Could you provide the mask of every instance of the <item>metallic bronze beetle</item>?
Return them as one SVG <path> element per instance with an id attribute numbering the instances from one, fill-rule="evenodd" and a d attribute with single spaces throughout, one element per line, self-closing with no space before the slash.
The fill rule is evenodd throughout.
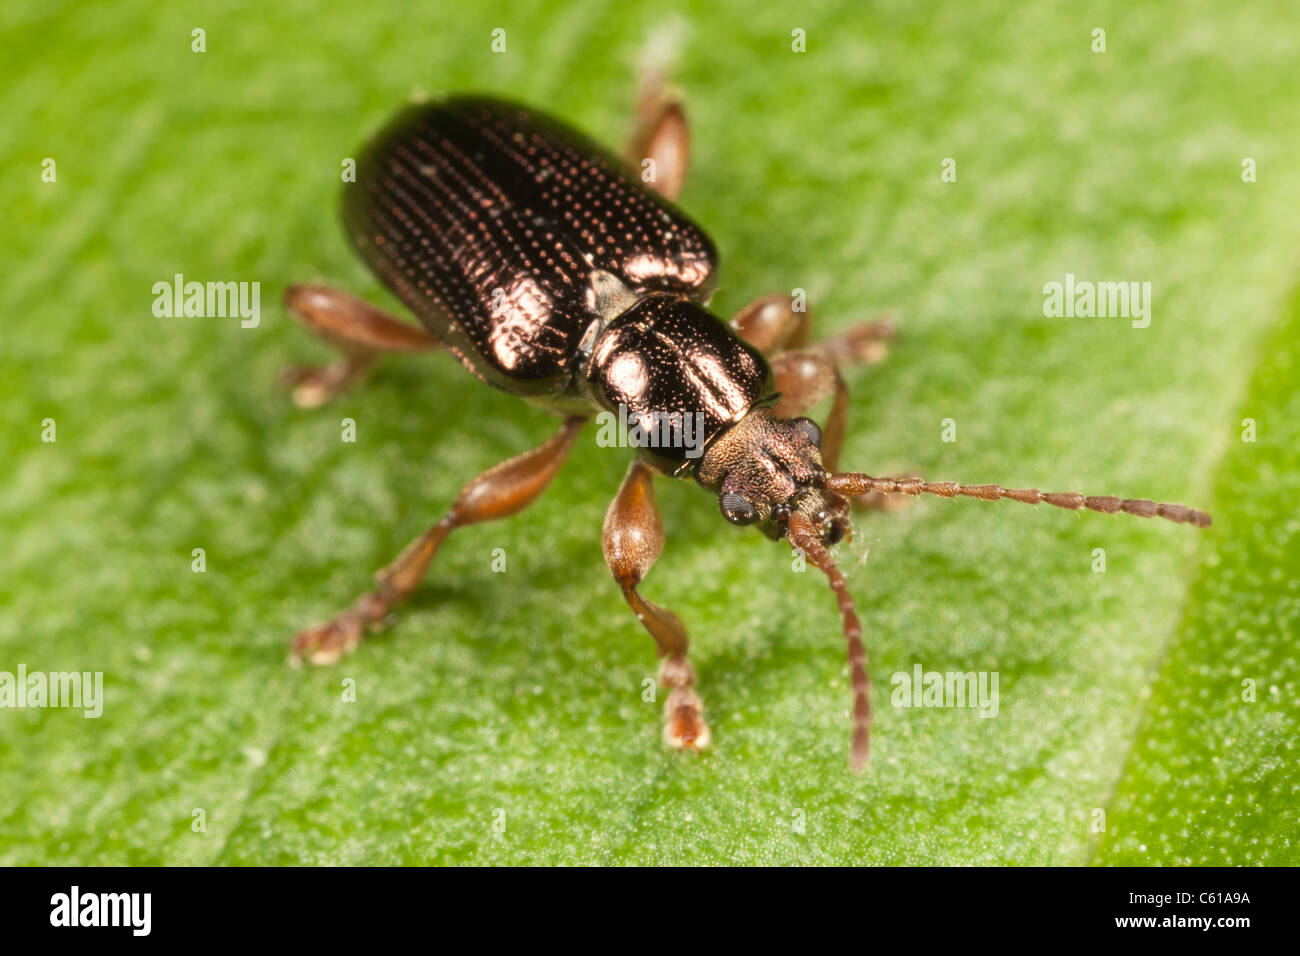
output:
<path id="1" fill-rule="evenodd" d="M 293 286 L 285 295 L 289 310 L 344 353 L 333 365 L 287 371 L 298 405 L 317 406 L 356 379 L 383 353 L 448 349 L 476 378 L 565 417 L 559 432 L 539 447 L 486 471 L 465 486 L 448 513 L 377 574 L 377 586 L 332 620 L 302 632 L 293 641 L 294 658 L 329 664 L 348 652 L 419 584 L 444 538 L 456 527 L 513 515 L 532 502 L 556 474 L 586 419 L 603 409 L 634 425 L 645 439 L 604 521 L 603 552 L 625 598 L 658 645 L 667 698 L 665 740 L 678 749 L 701 749 L 710 743 L 681 620 L 641 596 L 637 588 L 663 548 L 663 533 L 651 483 L 655 472 L 691 479 L 717 495 L 722 515 L 735 524 L 754 524 L 772 539 L 785 538 L 828 576 L 843 616 L 854 698 L 851 766 L 861 771 L 869 754 L 870 685 L 859 623 L 844 580 L 827 549 L 848 533 L 850 500 L 871 504 L 890 494 L 964 496 L 1158 517 L 1205 527 L 1210 516 L 1183 506 L 1120 498 L 837 473 L 849 401 L 839 368 L 880 358 L 894 327 L 887 319 L 860 324 L 828 340 L 809 345 L 809 317 L 785 294 L 762 297 L 725 324 L 704 308 L 715 284 L 717 255 L 707 235 L 672 204 L 684 178 L 690 147 L 680 102 L 652 79 L 641 93 L 637 130 L 622 160 L 583 135 L 534 110 L 488 97 L 458 96 L 410 106 L 395 117 L 360 156 L 357 181 L 345 188 L 344 217 L 349 236 L 366 262 L 424 325 L 419 329 L 343 292 L 320 286 Z M 834 397 L 825 430 L 798 414 L 830 395 Z"/>

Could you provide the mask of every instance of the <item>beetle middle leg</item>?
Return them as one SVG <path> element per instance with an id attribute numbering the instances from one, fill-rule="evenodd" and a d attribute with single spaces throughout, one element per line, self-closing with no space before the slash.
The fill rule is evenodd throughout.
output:
<path id="1" fill-rule="evenodd" d="M 523 510 L 539 496 L 560 469 L 586 419 L 571 416 L 554 436 L 538 447 L 506 461 L 477 476 L 464 487 L 446 515 L 408 545 L 394 561 L 375 575 L 377 588 L 360 596 L 350 607 L 327 622 L 300 632 L 292 642 L 292 658 L 296 662 L 306 658 L 315 664 L 331 664 L 356 647 L 367 629 L 378 630 L 393 607 L 408 597 L 420 583 L 445 537 L 458 527 L 507 517 Z"/>
<path id="2" fill-rule="evenodd" d="M 605 518 L 602 541 L 606 561 L 627 602 L 656 643 L 659 656 L 664 658 L 660 671 L 660 683 L 670 689 L 665 705 L 664 741 L 676 749 L 702 750 L 710 744 L 710 731 L 703 718 L 703 704 L 694 689 L 696 676 L 687 656 L 689 642 L 686 629 L 677 615 L 643 598 L 637 588 L 662 551 L 664 540 L 663 528 L 653 491 L 653 469 L 637 460 L 631 466 Z"/>
<path id="3" fill-rule="evenodd" d="M 303 284 L 290 286 L 285 293 L 285 305 L 306 329 L 339 349 L 344 354 L 337 360 L 324 366 L 291 366 L 282 373 L 282 381 L 293 388 L 294 403 L 301 407 L 316 407 L 340 393 L 360 378 L 381 354 L 421 352 L 439 348 L 442 344 L 438 338 L 420 327 L 396 318 L 356 296 L 327 286 Z"/>

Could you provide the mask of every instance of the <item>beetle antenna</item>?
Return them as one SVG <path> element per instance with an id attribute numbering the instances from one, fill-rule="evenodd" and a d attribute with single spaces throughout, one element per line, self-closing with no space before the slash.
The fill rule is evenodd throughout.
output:
<path id="1" fill-rule="evenodd" d="M 1034 505 L 1042 503 L 1069 510 L 1085 509 L 1108 514 L 1120 512 L 1147 518 L 1156 517 L 1201 528 L 1209 527 L 1212 522 L 1211 516 L 1205 512 L 1182 505 L 1156 502 L 1146 499 L 1123 499 L 1113 496 L 1085 496 L 1079 493 L 1045 493 L 1037 489 L 1008 489 L 994 484 L 964 485 L 954 482 L 928 482 L 918 478 L 876 478 L 860 473 L 826 474 L 821 480 L 821 486 L 844 496 L 857 496 L 873 491 L 885 494 L 903 494 L 915 496 L 930 494 L 948 498 L 963 496 L 989 501 L 1008 499 Z"/>
<path id="2" fill-rule="evenodd" d="M 790 515 L 787 526 L 788 538 L 792 546 L 803 554 L 827 576 L 831 589 L 835 592 L 843 621 L 854 701 L 852 714 L 853 728 L 850 762 L 853 773 L 861 773 L 866 767 L 869 757 L 869 734 L 872 718 L 870 699 L 871 684 L 867 668 L 867 658 L 862 639 L 862 627 L 856 614 L 855 605 L 843 575 L 831 556 L 821 542 L 811 522 L 798 511 Z"/>

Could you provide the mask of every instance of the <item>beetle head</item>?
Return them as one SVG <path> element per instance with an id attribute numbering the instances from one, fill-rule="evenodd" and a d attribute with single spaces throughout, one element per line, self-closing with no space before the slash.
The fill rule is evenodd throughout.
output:
<path id="1" fill-rule="evenodd" d="M 853 695 L 851 768 L 858 773 L 867 766 L 871 719 L 870 684 L 861 626 L 846 581 L 826 547 L 842 538 L 849 530 L 847 497 L 869 494 L 934 495 L 945 498 L 969 497 L 987 501 L 1010 500 L 1034 505 L 1043 504 L 1074 511 L 1084 509 L 1111 514 L 1119 512 L 1205 528 L 1211 526 L 1211 517 L 1205 512 L 1178 504 L 1075 493 L 1047 493 L 1034 488 L 1008 488 L 993 484 L 965 485 L 950 481 L 927 481 L 921 478 L 878 478 L 858 472 L 827 473 L 821 460 L 821 430 L 807 418 L 779 419 L 766 407 L 751 411 L 708 444 L 695 475 L 700 484 L 718 493 L 722 514 L 735 524 L 757 524 L 769 538 L 786 538 L 792 547 L 825 575 L 838 603 L 847 645 Z"/>
<path id="2" fill-rule="evenodd" d="M 718 493 L 721 513 L 734 524 L 755 524 L 771 539 L 787 538 L 792 548 L 825 574 L 837 598 L 847 644 L 854 702 L 851 768 L 860 773 L 868 762 L 871 717 L 870 685 L 861 627 L 845 579 L 825 547 L 841 540 L 850 530 L 848 500 L 826 486 L 827 476 L 821 459 L 821 429 L 808 418 L 779 419 L 767 407 L 753 410 L 708 445 L 695 475 L 700 483 Z"/>
<path id="3" fill-rule="evenodd" d="M 809 418 L 779 419 L 767 408 L 758 408 L 748 414 L 711 443 L 702 458 L 696 474 L 698 482 L 718 493 L 720 511 L 729 522 L 742 525 L 753 524 L 774 541 L 786 536 L 791 515 L 802 514 L 826 546 L 838 543 L 850 530 L 847 499 L 821 486 L 825 473 L 821 461 L 821 429 Z"/>

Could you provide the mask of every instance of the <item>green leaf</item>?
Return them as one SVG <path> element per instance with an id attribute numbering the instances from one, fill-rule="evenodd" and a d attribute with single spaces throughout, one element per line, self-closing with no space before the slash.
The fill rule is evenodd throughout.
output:
<path id="1" fill-rule="evenodd" d="M 1091 5 L 802 3 L 794 15 L 747 3 L 653 4 L 309 4 L 216 10 L 126 1 L 111 5 L 7 4 L 0 180 L 3 285 L 0 671 L 103 671 L 106 701 L 97 720 L 70 709 L 0 709 L 0 863 L 1292 863 L 1296 852 L 1297 298 L 1300 127 L 1291 122 L 1300 21 L 1292 4 Z M 849 691 L 838 617 L 824 580 L 792 571 L 788 549 L 720 521 L 715 501 L 688 483 L 658 485 L 669 543 L 643 591 L 686 621 L 715 745 L 703 758 L 662 749 L 659 704 L 641 700 L 657 660 L 601 560 L 599 525 L 629 459 L 585 434 L 555 486 L 524 516 L 455 533 L 425 586 L 391 626 L 335 668 L 295 671 L 285 663 L 290 635 L 339 609 L 478 472 L 546 438 L 554 420 L 474 381 L 446 357 L 393 360 L 336 405 L 296 411 L 274 384 L 281 365 L 325 358 L 277 305 L 285 284 L 319 278 L 397 308 L 349 251 L 337 223 L 340 164 L 413 89 L 485 89 L 532 102 L 615 144 L 627 133 L 638 58 L 652 35 L 677 38 L 672 78 L 688 95 L 695 164 L 681 204 L 714 235 L 723 256 L 720 316 L 771 290 L 806 289 L 823 334 L 889 308 L 903 331 L 885 363 L 852 374 L 853 412 L 844 464 L 868 471 L 1178 500 L 1216 512 L 1210 531 L 1053 509 L 928 499 L 894 514 L 865 514 L 841 556 L 861 610 L 876 688 L 872 766 L 862 778 L 847 773 Z M 198 281 L 260 281 L 262 323 L 154 317 L 152 286 L 179 273 Z M 1043 286 L 1064 277 L 1152 283 L 1152 323 L 1043 316 Z M 892 678 L 924 670 L 999 674 L 999 711 L 891 707 Z M 507 53 L 491 53 L 492 29 L 507 30 Z M 339 441 L 343 418 L 356 420 L 358 442 Z M 806 30 L 807 53 L 791 52 L 792 29 Z M 957 182 L 940 181 L 944 159 L 956 159 Z"/>
<path id="2" fill-rule="evenodd" d="M 1300 366 L 1300 299 L 1296 297 L 1267 343 L 1261 364 L 1241 405 L 1240 441 L 1229 444 L 1216 481 L 1216 532 L 1202 557 L 1178 624 L 1144 704 L 1143 720 L 1115 795 L 1098 862 L 1137 866 L 1154 861 L 1182 865 L 1290 865 L 1296 858 L 1296 701 L 1300 691 L 1300 664 L 1294 640 L 1300 625 L 1300 520 L 1287 505 L 1300 497 L 1300 396 L 1294 387 Z"/>

